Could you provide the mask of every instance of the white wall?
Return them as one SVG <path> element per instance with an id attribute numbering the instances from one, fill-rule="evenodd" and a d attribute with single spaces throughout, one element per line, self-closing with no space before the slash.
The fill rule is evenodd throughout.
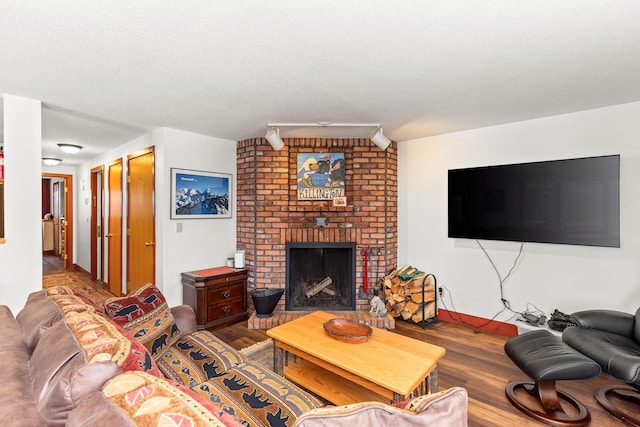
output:
<path id="1" fill-rule="evenodd" d="M 182 304 L 181 272 L 224 265 L 226 258 L 235 252 L 236 240 L 235 231 L 236 225 L 235 210 L 236 142 L 168 128 L 161 128 L 83 164 L 78 170 L 76 181 L 90 183 L 90 172 L 92 168 L 106 164 L 118 158 L 123 158 L 123 177 L 127 174 L 126 155 L 150 146 L 155 146 L 156 230 L 156 284 L 163 292 L 170 306 Z M 233 215 L 231 219 L 194 219 L 177 221 L 170 219 L 170 168 L 179 168 L 232 174 L 234 186 L 232 197 L 232 209 Z M 90 271 L 90 206 L 82 202 L 85 196 L 81 190 L 77 190 L 76 233 L 76 263 L 86 270 Z M 126 283 L 126 241 L 124 241 L 123 252 L 123 283 Z M 124 208 L 126 211 L 126 183 L 124 187 Z M 177 232 L 177 223 L 182 224 L 182 232 Z M 105 257 L 105 276 L 108 259 L 108 253 Z M 105 190 L 105 200 L 109 199 Z M 124 217 L 126 228 L 126 213 Z M 107 172 L 105 167 L 105 181 Z"/>
<path id="2" fill-rule="evenodd" d="M 236 142 L 172 129 L 164 128 L 165 149 L 163 163 L 163 180 L 159 186 L 157 214 L 161 219 L 157 223 L 162 230 L 162 241 L 158 241 L 161 250 L 156 261 L 163 267 L 163 291 L 171 305 L 182 303 L 182 294 L 181 273 L 201 269 L 225 265 L 227 258 L 235 253 L 236 245 Z M 232 218 L 220 219 L 205 219 L 171 220 L 170 215 L 170 168 L 176 168 L 232 174 L 233 190 L 230 199 L 232 207 Z M 179 222 L 182 226 L 182 232 L 177 231 Z"/>
<path id="3" fill-rule="evenodd" d="M 5 243 L 0 245 L 0 303 L 9 306 L 15 316 L 22 307 L 29 293 L 41 289 L 42 277 L 42 245 L 41 192 L 41 101 L 8 95 L 4 95 L 4 138 L 5 168 Z"/>
<path id="4" fill-rule="evenodd" d="M 445 287 L 445 308 L 439 300 L 439 307 L 485 318 L 491 318 L 502 309 L 498 279 L 489 261 L 474 240 L 447 238 L 447 169 L 613 154 L 621 154 L 621 248 L 611 248 L 525 243 L 523 255 L 510 279 L 505 282 L 504 295 L 515 311 L 524 311 L 530 303 L 548 314 L 557 308 L 565 313 L 594 307 L 634 312 L 640 304 L 640 157 L 640 102 L 408 141 L 399 143 L 399 265 L 408 264 L 435 274 L 439 285 Z M 482 241 L 502 276 L 506 275 L 518 254 L 519 242 Z M 498 316 L 498 320 L 508 320 L 513 314 L 505 312 Z"/>

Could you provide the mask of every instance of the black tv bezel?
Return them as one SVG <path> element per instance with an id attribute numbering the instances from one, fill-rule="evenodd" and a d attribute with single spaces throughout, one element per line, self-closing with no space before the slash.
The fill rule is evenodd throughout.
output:
<path id="1" fill-rule="evenodd" d="M 539 243 L 616 248 L 620 248 L 620 154 L 550 160 L 532 162 L 514 163 L 464 168 L 449 169 L 447 173 L 447 208 L 447 230 L 449 238 L 464 239 L 508 241 Z M 460 172 L 494 171 L 503 168 L 527 168 L 548 165 L 553 168 L 569 162 L 591 161 L 599 159 L 616 159 L 615 193 L 614 197 L 616 198 L 614 213 L 615 218 L 608 230 L 606 237 L 601 237 L 597 239 L 568 239 L 564 236 L 560 235 L 555 238 L 521 238 L 527 233 L 522 231 L 513 237 L 495 232 L 491 233 L 481 232 L 476 227 L 475 231 L 465 232 L 452 226 L 452 200 L 451 175 Z"/>

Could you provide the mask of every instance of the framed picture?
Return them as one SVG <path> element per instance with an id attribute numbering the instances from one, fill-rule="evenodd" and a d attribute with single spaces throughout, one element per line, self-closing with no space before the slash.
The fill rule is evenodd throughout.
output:
<path id="1" fill-rule="evenodd" d="M 344 153 L 297 153 L 297 190 L 298 200 L 333 200 L 338 197 L 345 197 L 345 160 Z"/>
<path id="2" fill-rule="evenodd" d="M 228 174 L 171 168 L 171 219 L 231 218 L 231 203 L 232 175 Z"/>

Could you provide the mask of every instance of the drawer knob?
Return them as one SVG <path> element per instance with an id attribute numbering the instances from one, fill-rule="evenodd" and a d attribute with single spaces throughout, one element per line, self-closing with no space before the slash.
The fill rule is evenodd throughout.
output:
<path id="1" fill-rule="evenodd" d="M 225 290 L 222 294 L 223 297 L 225 298 L 229 298 L 231 294 L 231 293 L 229 290 Z"/>
<path id="2" fill-rule="evenodd" d="M 222 311 L 226 314 L 228 314 L 230 312 L 231 308 L 228 306 L 224 306 L 226 307 L 223 307 Z"/>

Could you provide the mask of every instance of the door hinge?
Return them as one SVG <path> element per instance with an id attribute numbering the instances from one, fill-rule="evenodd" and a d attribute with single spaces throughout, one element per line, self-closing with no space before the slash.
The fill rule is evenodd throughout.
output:
<path id="1" fill-rule="evenodd" d="M 131 178 L 129 174 L 127 177 L 127 183 L 130 183 L 131 182 Z"/>

